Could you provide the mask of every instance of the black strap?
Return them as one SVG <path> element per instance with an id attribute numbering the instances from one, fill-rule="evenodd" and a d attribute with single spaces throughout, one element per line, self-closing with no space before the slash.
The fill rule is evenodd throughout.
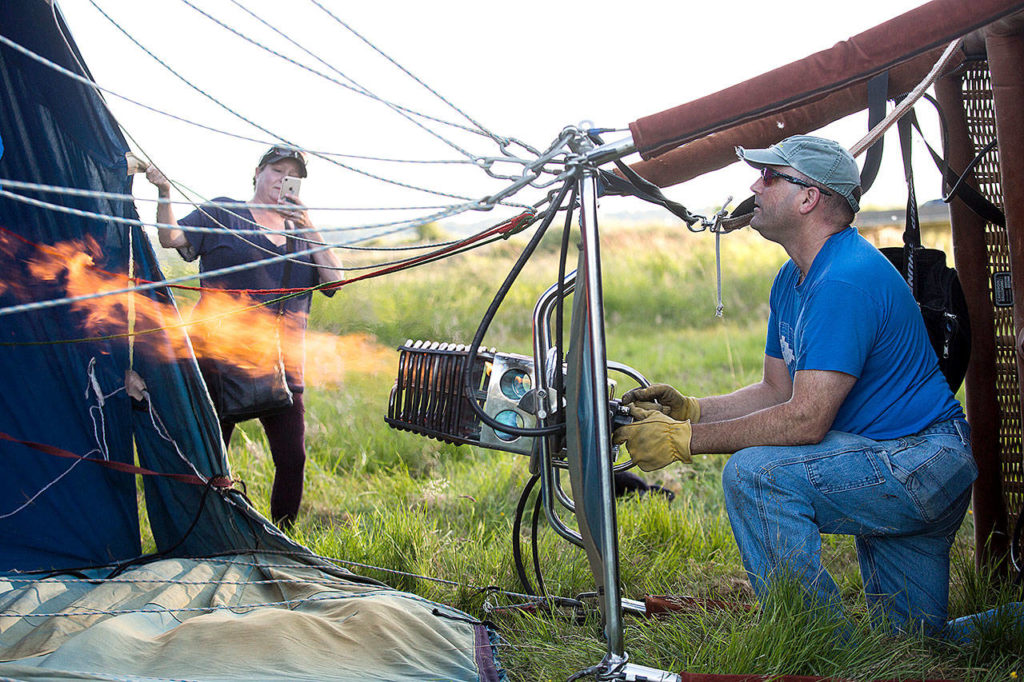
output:
<path id="1" fill-rule="evenodd" d="M 631 195 L 653 204 L 662 206 L 691 226 L 698 222 L 699 218 L 690 213 L 685 206 L 667 198 L 658 187 L 639 175 L 623 162 L 617 160 L 615 164 L 625 177 L 621 177 L 612 172 L 603 170 L 599 171 L 601 190 L 603 194 L 617 195 Z"/>
<path id="2" fill-rule="evenodd" d="M 888 71 L 883 71 L 869 80 L 867 85 L 868 105 L 868 130 L 870 131 L 883 120 L 886 114 L 886 106 L 888 91 Z M 877 176 L 882 159 L 884 144 L 884 135 L 882 135 L 866 150 L 865 163 L 861 171 L 860 180 L 862 194 L 866 193 L 873 184 Z"/>
<path id="3" fill-rule="evenodd" d="M 906 223 L 903 237 L 905 260 L 905 272 L 903 273 L 915 299 L 918 300 L 917 281 L 915 269 L 916 253 L 921 246 L 920 222 L 915 190 L 912 165 L 912 119 L 908 116 L 903 116 L 897 123 L 908 193 L 906 212 Z"/>
<path id="4" fill-rule="evenodd" d="M 282 276 L 281 285 L 282 289 L 289 288 L 290 277 L 293 261 L 290 256 L 295 253 L 296 246 L 295 241 L 292 237 L 286 234 L 285 254 L 290 257 L 285 260 Z M 278 305 L 278 318 L 283 316 L 286 303 L 291 297 L 281 299 Z M 288 220 L 285 221 L 286 228 L 286 232 L 291 230 L 292 226 L 292 222 Z"/>
<path id="5" fill-rule="evenodd" d="M 957 179 L 947 194 L 943 197 L 943 201 L 948 203 L 957 192 L 970 173 L 986 154 L 993 150 L 997 145 L 997 139 L 994 139 L 981 150 L 980 150 Z"/>
<path id="6" fill-rule="evenodd" d="M 642 200 L 662 206 L 681 219 L 690 227 L 699 221 L 698 217 L 693 215 L 685 206 L 667 198 L 659 187 L 641 176 L 620 159 L 616 159 L 614 163 L 621 173 L 621 177 L 609 171 L 600 170 L 598 176 L 600 183 L 599 191 L 603 194 L 618 195 L 632 195 Z M 591 131 L 588 136 L 599 145 L 604 143 L 597 131 Z"/>
<path id="7" fill-rule="evenodd" d="M 942 199 L 948 204 L 954 196 L 959 198 L 965 205 L 986 222 L 1002 227 L 1006 225 L 1005 214 L 996 205 L 965 181 L 975 166 L 996 145 L 994 141 L 981 150 L 962 173 L 957 173 L 948 163 L 945 157 L 937 153 L 924 136 L 915 113 L 912 111 L 907 114 L 920 135 L 933 161 L 940 172 L 946 185 L 951 188 Z M 927 99 L 935 105 L 940 117 L 940 124 L 943 130 L 943 137 L 945 141 L 946 130 L 944 116 L 933 98 L 926 96 Z"/>

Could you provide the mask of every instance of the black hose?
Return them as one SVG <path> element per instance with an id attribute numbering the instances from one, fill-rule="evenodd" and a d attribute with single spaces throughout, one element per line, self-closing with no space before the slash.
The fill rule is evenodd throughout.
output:
<path id="1" fill-rule="evenodd" d="M 559 401 L 563 395 L 564 385 L 564 374 L 562 370 L 564 339 L 564 323 L 565 275 L 573 215 L 577 198 L 577 188 L 574 186 L 570 199 L 563 231 L 560 251 L 557 286 L 555 342 L 555 362 L 554 389 Z M 565 420 L 564 414 L 559 405 L 556 411 L 559 423 L 564 424 Z M 549 444 L 549 451 L 554 452 L 555 444 Z"/>
<path id="2" fill-rule="evenodd" d="M 521 495 L 513 517 L 512 542 L 512 553 L 516 572 L 525 593 L 536 596 L 538 594 L 534 590 L 523 565 L 521 551 L 521 536 L 522 520 L 528 498 L 541 475 L 535 474 L 528 481 Z"/>
<path id="3" fill-rule="evenodd" d="M 486 414 L 476 400 L 476 389 L 473 385 L 473 368 L 484 336 L 499 307 L 526 263 L 532 255 L 562 204 L 571 187 L 575 187 L 575 176 L 566 181 L 560 189 L 555 199 L 551 204 L 541 224 L 500 287 L 483 317 L 468 351 L 466 362 L 467 370 L 464 374 L 464 387 L 468 404 L 477 417 L 485 424 L 504 433 L 527 437 L 551 435 L 559 432 L 564 428 L 560 424 L 537 428 L 524 428 L 503 424 Z"/>
<path id="4" fill-rule="evenodd" d="M 539 521 L 541 514 L 541 508 L 543 495 L 539 493 L 536 498 L 531 523 L 531 547 L 533 554 L 533 563 L 535 575 L 538 585 L 539 595 L 547 600 L 547 590 L 543 578 L 540 563 L 539 543 L 538 539 L 539 535 Z"/>

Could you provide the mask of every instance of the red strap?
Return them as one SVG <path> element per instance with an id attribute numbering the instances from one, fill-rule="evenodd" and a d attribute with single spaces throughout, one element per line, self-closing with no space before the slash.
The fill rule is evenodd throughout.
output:
<path id="1" fill-rule="evenodd" d="M 211 476 L 208 483 L 196 475 L 159 472 L 154 471 L 127 463 L 84 457 L 55 446 L 16 438 L 4 432 L 0 432 L 0 439 L 20 444 L 50 455 L 93 463 L 113 470 L 131 474 L 169 478 L 177 481 L 194 485 L 204 486 L 208 484 L 216 488 L 229 489 L 233 487 L 233 482 L 230 477 L 221 475 Z"/>
<path id="2" fill-rule="evenodd" d="M 177 289 L 195 291 L 209 291 L 219 293 L 281 295 L 316 290 L 334 290 L 351 283 L 365 279 L 373 278 L 411 267 L 431 258 L 448 253 L 477 242 L 484 238 L 498 234 L 512 234 L 524 228 L 527 223 L 536 216 L 536 211 L 528 210 L 478 234 L 442 249 L 436 250 L 405 262 L 396 264 L 368 272 L 362 275 L 339 281 L 323 286 L 269 289 L 227 289 L 171 284 L 166 286 Z M 0 233 L 4 233 L 53 256 L 53 249 L 47 245 L 34 242 L 0 225 Z M 154 284 L 154 281 L 136 277 L 130 277 L 94 266 L 90 266 L 95 271 L 136 284 Z"/>

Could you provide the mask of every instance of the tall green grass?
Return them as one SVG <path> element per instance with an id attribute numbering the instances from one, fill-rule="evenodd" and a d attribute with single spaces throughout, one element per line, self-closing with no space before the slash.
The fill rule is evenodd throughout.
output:
<path id="1" fill-rule="evenodd" d="M 382 421 L 398 361 L 392 371 L 350 371 L 339 385 L 306 387 L 308 460 L 302 513 L 291 534 L 319 553 L 349 561 L 353 570 L 495 621 L 502 636 L 501 658 L 514 680 L 562 679 L 601 660 L 605 650 L 596 612 L 509 613 L 490 609 L 519 600 L 485 588 L 522 591 L 511 561 L 512 517 L 529 474 L 527 458 L 500 452 L 446 444 L 389 428 Z M 767 296 L 775 270 L 786 259 L 782 250 L 745 231 L 722 238 L 723 318 L 716 317 L 715 253 L 713 238 L 681 229 L 619 229 L 606 231 L 601 241 L 609 358 L 633 366 L 652 380 L 670 383 L 695 396 L 725 392 L 760 378 Z M 746 610 L 697 610 L 662 619 L 627 619 L 626 646 L 634 662 L 677 671 L 732 673 L 829 675 L 855 679 L 943 677 L 953 679 L 1004 680 L 1023 673 L 1021 639 L 1009 625 L 995 626 L 979 643 L 962 648 L 920 636 L 893 637 L 869 629 L 854 552 L 850 538 L 825 538 L 825 562 L 839 584 L 853 622 L 840 627 L 824 614 L 807 611 L 797 596 L 783 588 L 771 608 Z M 719 478 L 725 457 L 705 456 L 646 476 L 677 494 L 673 503 L 659 495 L 622 498 L 618 503 L 622 591 L 625 598 L 640 599 L 646 594 L 682 594 L 755 605 L 725 514 Z M 317 296 L 310 321 L 314 328 L 341 334 L 365 332 L 391 348 L 410 338 L 469 343 L 481 316 L 525 242 L 518 237 L 454 259 L 344 288 L 332 300 Z M 485 346 L 529 354 L 531 311 L 538 295 L 554 281 L 557 271 L 557 235 L 548 235 L 512 290 L 485 338 Z M 974 569 L 970 516 L 956 540 L 950 616 L 976 612 L 1021 596 Z M 537 539 L 546 587 L 553 595 L 574 596 L 594 589 L 585 555 L 541 523 Z M 229 453 L 234 475 L 247 481 L 250 497 L 266 514 L 273 468 L 259 423 L 249 422 L 238 430 Z M 436 582 L 418 576 L 437 577 L 456 584 Z M 631 384 L 621 377 L 620 393 Z"/>

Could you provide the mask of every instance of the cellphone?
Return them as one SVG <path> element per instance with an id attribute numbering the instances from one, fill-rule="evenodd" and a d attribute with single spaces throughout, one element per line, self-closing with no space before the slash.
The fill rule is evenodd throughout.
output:
<path id="1" fill-rule="evenodd" d="M 290 194 L 298 198 L 301 184 L 301 178 L 292 176 L 287 176 L 282 179 L 279 199 L 284 197 L 285 195 Z"/>

